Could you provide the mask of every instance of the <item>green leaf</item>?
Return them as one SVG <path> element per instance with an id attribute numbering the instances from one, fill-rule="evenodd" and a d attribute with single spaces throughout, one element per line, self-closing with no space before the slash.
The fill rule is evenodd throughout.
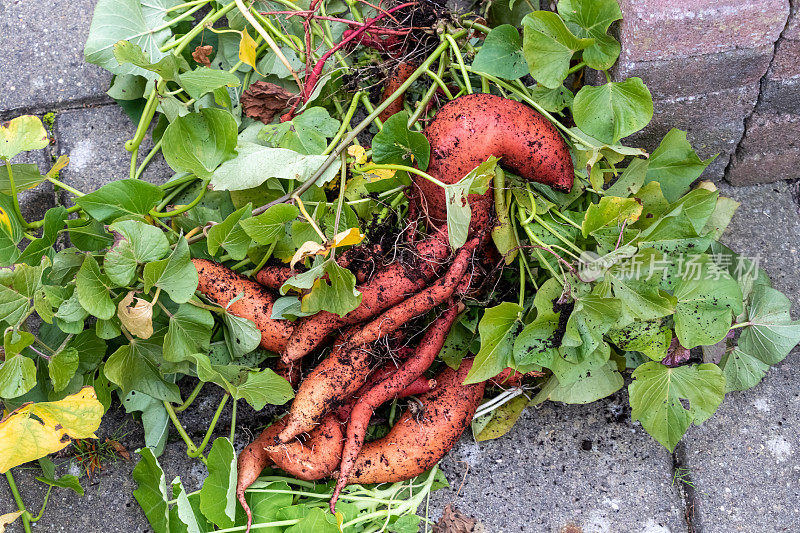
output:
<path id="1" fill-rule="evenodd" d="M 561 112 L 564 108 L 572 106 L 574 98 L 573 93 L 568 89 L 562 85 L 554 89 L 551 89 L 537 83 L 530 91 L 531 98 L 534 100 L 546 110 L 552 113 L 556 113 Z"/>
<path id="2" fill-rule="evenodd" d="M 260 215 L 243 220 L 239 223 L 245 233 L 257 243 L 263 245 L 271 245 L 284 236 L 286 224 L 299 216 L 299 209 L 293 205 L 287 204 L 276 204 L 268 209 Z"/>
<path id="3" fill-rule="evenodd" d="M 20 254 L 18 246 L 23 236 L 22 222 L 16 213 L 16 209 L 12 199 L 7 195 L 0 193 L 0 265 L 10 265 L 16 262 Z"/>
<path id="4" fill-rule="evenodd" d="M 304 155 L 288 149 L 267 147 L 242 140 L 237 147 L 238 156 L 222 164 L 215 172 L 210 184 L 214 190 L 225 190 L 236 191 L 256 188 L 270 178 L 277 178 L 304 182 L 311 177 L 324 162 L 328 156 L 316 155 Z M 328 167 L 316 184 L 320 186 L 329 182 L 337 176 L 342 162 L 338 160 Z"/>
<path id="5" fill-rule="evenodd" d="M 638 367 L 633 374 L 634 381 L 629 386 L 630 401 L 632 409 L 632 420 L 641 422 L 645 430 L 671 452 L 692 423 L 698 425 L 710 418 L 724 399 L 725 389 L 725 378 L 720 368 L 713 364 L 687 365 L 671 368 L 656 362 L 647 362 Z M 681 400 L 688 400 L 688 409 L 682 405 Z"/>
<path id="6" fill-rule="evenodd" d="M 172 483 L 173 496 L 176 501 L 177 517 L 186 529 L 187 533 L 202 533 L 207 530 L 203 527 L 202 531 L 197 517 L 184 487 L 179 477 L 176 477 Z"/>
<path id="7" fill-rule="evenodd" d="M 537 11 L 527 15 L 522 21 L 523 29 L 523 51 L 530 70 L 530 74 L 542 85 L 551 89 L 559 87 L 568 75 L 569 63 L 575 52 L 586 48 L 594 44 L 594 39 L 581 39 L 575 36 L 567 27 L 562 19 L 555 13 L 544 11 Z"/>
<path id="8" fill-rule="evenodd" d="M 17 325 L 26 315 L 30 307 L 30 301 L 28 297 L 4 285 L 0 285 L 0 320 L 11 326 Z"/>
<path id="9" fill-rule="evenodd" d="M 688 191 L 689 187 L 701 174 L 706 167 L 715 159 L 716 155 L 704 161 L 700 159 L 687 140 L 686 132 L 673 128 L 665 136 L 658 147 L 651 155 L 645 180 L 645 184 L 654 181 L 660 182 L 664 196 L 668 201 L 673 202 Z"/>
<path id="10" fill-rule="evenodd" d="M 622 197 L 627 197 L 638 192 L 642 187 L 648 166 L 648 159 L 636 158 L 631 160 L 617 180 L 604 191 L 607 196 Z"/>
<path id="11" fill-rule="evenodd" d="M 202 66 L 192 71 L 186 72 L 180 75 L 180 84 L 192 98 L 198 99 L 205 94 L 224 87 L 240 87 L 239 77 L 225 70 L 219 70 Z"/>
<path id="12" fill-rule="evenodd" d="M 162 401 L 138 391 L 132 391 L 125 396 L 122 403 L 127 413 L 141 412 L 141 421 L 143 426 L 146 446 L 151 449 L 156 457 L 162 455 L 169 433 L 169 428 L 172 423 Z"/>
<path id="13" fill-rule="evenodd" d="M 170 318 L 168 330 L 164 338 L 163 354 L 166 361 L 175 363 L 183 361 L 186 356 L 202 351 L 208 351 L 214 321 L 210 311 L 188 304 L 182 304 Z"/>
<path id="14" fill-rule="evenodd" d="M 446 186 L 444 191 L 445 195 L 447 214 L 448 240 L 452 248 L 456 250 L 465 244 L 467 240 L 471 218 L 471 208 L 468 201 L 469 194 L 484 194 L 493 180 L 497 166 L 498 158 L 493 156 L 478 166 L 457 182 Z"/>
<path id="15" fill-rule="evenodd" d="M 522 49 L 522 40 L 518 30 L 513 25 L 505 24 L 491 30 L 476 56 L 472 66 L 475 70 L 501 78 L 511 80 L 515 80 L 528 74 L 528 67 Z"/>
<path id="16" fill-rule="evenodd" d="M 176 117 L 167 127 L 162 137 L 162 151 L 167 162 L 175 171 L 192 173 L 202 178 L 211 179 L 215 171 L 224 162 L 235 157 L 237 142 L 237 124 L 232 114 L 226 110 L 214 108 L 203 108 L 197 113 L 190 113 L 184 116 Z"/>
<path id="17" fill-rule="evenodd" d="M 180 70 L 189 70 L 189 65 L 183 57 L 170 54 L 165 56 L 155 63 L 151 62 L 150 58 L 145 54 L 140 46 L 129 41 L 121 40 L 114 45 L 113 52 L 115 58 L 120 65 L 131 64 L 142 69 L 153 72 L 165 80 L 168 81 L 178 82 L 178 77 Z"/>
<path id="18" fill-rule="evenodd" d="M 31 189 L 43 182 L 45 178 L 40 174 L 37 164 L 24 164 L 20 163 L 10 165 L 16 192 L 18 193 L 25 190 Z M 0 192 L 7 195 L 11 196 L 12 194 L 8 172 L 9 168 L 6 164 L 0 164 Z"/>
<path id="19" fill-rule="evenodd" d="M 186 303 L 192 298 L 199 282 L 198 273 L 191 261 L 191 256 L 188 244 L 185 238 L 181 238 L 170 256 L 162 260 L 150 262 L 145 265 L 143 273 L 145 292 L 149 293 L 152 287 L 156 286 L 167 292 L 171 299 L 177 303 Z"/>
<path id="20" fill-rule="evenodd" d="M 406 110 L 393 115 L 387 120 L 379 133 L 374 136 L 372 145 L 373 155 L 373 160 L 377 163 L 412 165 L 416 164 L 419 169 L 424 171 L 428 167 L 430 156 L 430 145 L 426 137 L 421 133 L 409 130 L 408 125 L 409 116 Z"/>
<path id="21" fill-rule="evenodd" d="M 472 425 L 473 431 L 476 441 L 480 442 L 495 439 L 501 437 L 510 431 L 524 411 L 530 401 L 526 397 L 521 395 L 505 403 L 487 415 L 478 419 L 473 420 Z"/>
<path id="22" fill-rule="evenodd" d="M 26 247 L 24 251 L 16 261 L 28 263 L 29 265 L 36 266 L 41 263 L 43 256 L 51 257 L 51 249 L 54 245 L 64 227 L 64 223 L 67 217 L 67 210 L 62 206 L 57 206 L 47 210 L 44 217 L 44 225 L 42 237 L 34 240 Z"/>
<path id="23" fill-rule="evenodd" d="M 250 217 L 251 205 L 249 204 L 229 215 L 221 224 L 217 224 L 208 229 L 207 239 L 207 243 L 209 254 L 215 256 L 221 247 L 229 254 L 232 259 L 239 261 L 245 258 L 251 242 L 250 238 L 240 224 L 241 220 Z"/>
<path id="24" fill-rule="evenodd" d="M 301 306 L 302 312 L 313 313 L 323 310 L 343 316 L 360 305 L 362 298 L 361 294 L 356 288 L 356 279 L 352 272 L 340 266 L 334 260 L 329 260 L 324 263 L 322 274 L 314 282 L 310 292 L 302 297 Z M 328 277 L 327 281 L 322 277 L 325 273 Z"/>
<path id="25" fill-rule="evenodd" d="M 613 22 L 622 19 L 622 13 L 616 0 L 560 0 L 557 9 L 566 24 L 577 36 L 593 38 L 595 42 L 583 51 L 582 59 L 589 67 L 598 70 L 607 70 L 613 66 L 619 56 L 621 47 L 619 42 L 607 33 L 610 26 Z"/>
<path id="26" fill-rule="evenodd" d="M 112 382 L 121 388 L 124 396 L 133 390 L 141 392 L 158 399 L 176 403 L 181 403 L 180 391 L 176 385 L 164 379 L 154 361 L 142 346 L 142 341 L 135 339 L 128 345 L 124 345 L 117 349 L 107 360 L 104 370 L 106 377 Z"/>
<path id="27" fill-rule="evenodd" d="M 87 254 L 83 264 L 79 270 L 76 279 L 76 287 L 75 292 L 82 307 L 91 314 L 101 319 L 107 320 L 116 314 L 116 307 L 111 299 L 109 289 L 113 287 L 107 276 L 101 272 L 98 264 L 93 255 Z"/>
<path id="28" fill-rule="evenodd" d="M 222 319 L 226 326 L 225 333 L 225 341 L 232 358 L 238 358 L 254 350 L 259 346 L 261 339 L 261 332 L 253 321 L 226 312 Z"/>
<path id="29" fill-rule="evenodd" d="M 663 271 L 659 271 L 658 265 L 664 265 L 667 260 L 659 253 L 651 249 L 644 249 L 628 261 L 614 266 L 605 274 L 605 278 L 612 286 L 614 295 L 622 302 L 622 315 L 630 320 L 645 321 L 657 319 L 674 313 L 676 304 L 674 297 L 659 289 Z"/>
<path id="30" fill-rule="evenodd" d="M 561 340 L 558 332 L 560 321 L 560 311 L 555 311 L 556 303 L 562 292 L 562 287 L 555 278 L 549 278 L 539 289 L 536 293 L 534 301 L 534 306 L 536 310 L 536 318 L 521 331 L 514 341 L 513 351 L 515 363 L 519 366 L 525 366 L 533 364 L 549 368 L 556 353 Z"/>
<path id="31" fill-rule="evenodd" d="M 664 324 L 663 320 L 652 320 L 650 321 L 639 321 L 633 322 L 620 329 L 613 329 L 608 332 L 609 339 L 621 349 L 628 351 L 638 351 L 655 361 L 660 361 L 665 357 L 672 338 L 671 329 Z"/>
<path id="32" fill-rule="evenodd" d="M 85 251 L 97 251 L 108 247 L 113 244 L 113 236 L 106 231 L 103 223 L 95 219 L 86 220 L 80 219 L 67 220 L 67 226 L 69 229 L 69 237 L 71 242 L 78 250 Z"/>
<path id="33" fill-rule="evenodd" d="M 567 322 L 562 342 L 562 354 L 578 353 L 581 358 L 589 357 L 593 352 L 604 345 L 603 335 L 615 324 L 621 315 L 622 309 L 622 304 L 618 298 L 609 298 L 592 295 L 587 295 L 577 299 L 571 314 Z M 570 350 L 570 348 L 577 348 L 577 350 Z"/>
<path id="34" fill-rule="evenodd" d="M 720 341 L 727 335 L 734 316 L 742 312 L 742 294 L 737 282 L 725 271 L 716 266 L 707 254 L 699 254 L 685 263 L 683 272 L 676 282 L 674 292 L 677 302 L 674 318 L 676 335 L 682 345 L 688 349 L 701 345 L 712 345 Z"/>
<path id="35" fill-rule="evenodd" d="M 152 74 L 131 64 L 120 65 L 114 56 L 114 47 L 120 40 L 127 40 L 141 48 L 150 62 L 156 62 L 167 54 L 158 50 L 172 34 L 169 28 L 161 28 L 167 17 L 167 9 L 180 4 L 182 0 L 152 0 L 143 4 L 138 0 L 99 0 L 96 5 L 84 51 L 86 61 L 100 66 L 114 74 L 135 74 L 148 76 L 152 79 Z"/>
<path id="36" fill-rule="evenodd" d="M 481 348 L 476 356 L 471 369 L 464 384 L 477 383 L 492 378 L 507 367 L 513 366 L 513 359 L 512 350 L 515 336 L 518 330 L 518 318 L 523 308 L 517 304 L 509 302 L 505 302 L 486 310 L 478 326 L 481 340 Z"/>
<path id="37" fill-rule="evenodd" d="M 53 487 L 70 489 L 82 497 L 84 494 L 84 490 L 81 485 L 79 479 L 73 475 L 66 474 L 56 479 L 51 475 L 47 477 L 42 476 L 36 477 L 36 480 Z M 41 463 L 42 459 L 39 460 Z"/>
<path id="38" fill-rule="evenodd" d="M 336 521 L 336 517 L 328 511 L 324 511 L 318 507 L 309 509 L 304 515 L 299 522 L 286 529 L 284 533 L 340 533 L 340 529 Z"/>
<path id="39" fill-rule="evenodd" d="M 75 202 L 92 217 L 103 222 L 108 222 L 124 216 L 142 216 L 148 213 L 163 197 L 163 191 L 154 185 L 140 180 L 126 179 L 109 183 L 97 190 L 76 199 Z"/>
<path id="40" fill-rule="evenodd" d="M 133 470 L 133 477 L 137 484 L 137 488 L 133 492 L 134 497 L 136 498 L 155 533 L 170 533 L 168 496 L 165 476 L 161 467 L 150 448 L 146 447 L 136 451 L 142 457 Z"/>
<path id="41" fill-rule="evenodd" d="M 619 227 L 625 222 L 629 223 L 634 222 L 638 219 L 642 211 L 642 205 L 636 198 L 622 198 L 610 196 L 603 196 L 597 204 L 592 203 L 587 208 L 582 225 L 582 231 L 584 238 L 588 236 L 599 229 L 609 226 Z"/>
<path id="42" fill-rule="evenodd" d="M 719 196 L 716 201 L 716 205 L 714 211 L 707 221 L 706 224 L 700 233 L 709 236 L 714 239 L 719 239 L 723 234 L 725 230 L 730 223 L 734 214 L 740 205 L 740 203 L 728 197 Z"/>
<path id="43" fill-rule="evenodd" d="M 621 82 L 609 82 L 600 86 L 583 86 L 575 96 L 572 108 L 575 122 L 580 129 L 601 141 L 613 144 L 646 126 L 653 116 L 653 104 L 651 94 L 640 78 L 633 77 Z M 651 159 L 650 168 L 654 164 Z"/>
<path id="44" fill-rule="evenodd" d="M 104 271 L 111 281 L 118 286 L 123 287 L 128 286 L 135 280 L 137 265 L 161 259 L 170 252 L 169 243 L 163 231 L 151 225 L 135 220 L 125 220 L 113 223 L 108 227 L 115 234 L 115 242 L 104 258 Z"/>
<path id="45" fill-rule="evenodd" d="M 45 129 L 41 121 L 38 117 L 31 115 L 24 115 L 15 118 L 6 123 L 0 123 L 0 159 L 4 159 L 9 160 L 15 156 L 22 152 L 41 149 L 47 147 L 49 143 L 49 138 Z"/>
<path id="46" fill-rule="evenodd" d="M 36 384 L 36 366 L 33 360 L 20 354 L 8 357 L 0 366 L 0 398 L 10 399 L 18 397 L 30 391 Z"/>
<path id="47" fill-rule="evenodd" d="M 727 390 L 744 390 L 755 386 L 763 377 L 770 366 L 783 360 L 800 341 L 800 321 L 792 321 L 790 316 L 791 302 L 783 293 L 760 283 L 754 287 L 747 311 L 747 321 L 749 325 L 743 328 L 737 348 L 722 358 L 721 366 L 726 377 Z"/>
<path id="48" fill-rule="evenodd" d="M 496 27 L 502 24 L 510 24 L 516 27 L 520 26 L 524 17 L 528 14 L 541 8 L 539 0 L 493 0 L 488 6 L 488 19 L 490 27 Z"/>
<path id="49" fill-rule="evenodd" d="M 593 366 L 584 371 L 576 380 L 566 384 L 560 384 L 550 390 L 547 399 L 568 404 L 587 404 L 611 395 L 623 387 L 625 378 L 618 372 L 615 361 L 609 361 L 602 364 Z M 554 375 L 550 380 L 557 379 Z"/>
<path id="50" fill-rule="evenodd" d="M 331 117 L 326 109 L 322 107 L 310 107 L 291 121 L 275 125 L 269 125 L 263 128 L 258 137 L 277 147 L 288 149 L 304 155 L 315 155 L 322 154 L 328 143 L 327 139 L 336 135 L 340 125 L 339 121 Z"/>
<path id="51" fill-rule="evenodd" d="M 234 526 L 236 507 L 236 495 L 237 469 L 236 454 L 230 440 L 226 438 L 219 438 L 214 441 L 207 461 L 208 477 L 203 484 L 200 494 L 200 508 L 204 516 L 216 525 L 222 528 L 229 528 Z"/>
<path id="52" fill-rule="evenodd" d="M 74 348 L 68 347 L 63 350 L 53 355 L 48 365 L 48 372 L 55 392 L 59 392 L 65 388 L 73 377 L 78 369 L 79 365 L 79 360 L 78 351 Z"/>

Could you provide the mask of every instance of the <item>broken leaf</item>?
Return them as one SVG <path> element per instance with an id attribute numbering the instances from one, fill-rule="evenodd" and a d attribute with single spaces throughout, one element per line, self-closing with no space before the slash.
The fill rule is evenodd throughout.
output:
<path id="1" fill-rule="evenodd" d="M 0 421 L 0 472 L 5 472 L 18 465 L 34 460 L 63 449 L 74 439 L 96 438 L 94 433 L 99 426 L 104 409 L 92 387 L 85 387 L 77 393 L 55 402 L 28 403 L 24 404 Z"/>
<path id="2" fill-rule="evenodd" d="M 118 304 L 118 316 L 123 326 L 132 334 L 143 339 L 148 339 L 153 333 L 152 316 L 153 318 L 153 304 L 146 300 L 134 297 L 134 292 L 130 291 Z"/>

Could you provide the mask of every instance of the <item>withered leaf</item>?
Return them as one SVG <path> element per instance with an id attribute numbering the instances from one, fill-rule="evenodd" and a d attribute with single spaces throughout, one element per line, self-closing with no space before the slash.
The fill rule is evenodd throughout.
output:
<path id="1" fill-rule="evenodd" d="M 292 105 L 298 96 L 275 84 L 263 81 L 254 82 L 242 95 L 241 102 L 244 111 L 246 115 L 267 124 L 271 123 L 275 116 L 283 110 Z"/>
<path id="2" fill-rule="evenodd" d="M 478 530 L 477 521 L 474 519 L 465 515 L 453 507 L 450 503 L 444 509 L 441 519 L 433 526 L 433 533 L 476 533 Z"/>
<path id="3" fill-rule="evenodd" d="M 205 66 L 210 66 L 210 56 L 213 52 L 213 47 L 210 45 L 202 45 L 196 47 L 192 54 L 193 59 L 199 64 Z"/>

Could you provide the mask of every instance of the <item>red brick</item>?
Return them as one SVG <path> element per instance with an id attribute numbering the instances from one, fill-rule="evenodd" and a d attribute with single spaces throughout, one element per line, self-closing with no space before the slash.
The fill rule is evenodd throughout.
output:
<path id="1" fill-rule="evenodd" d="M 783 39 L 778 42 L 775 51 L 775 55 L 770 69 L 768 78 L 771 80 L 787 80 L 795 78 L 800 78 L 800 40 L 790 39 Z"/>
<path id="2" fill-rule="evenodd" d="M 800 108 L 800 78 L 794 78 L 786 80 L 775 80 L 767 79 L 762 88 L 759 103 L 759 111 L 770 112 L 797 113 Z"/>
<path id="3" fill-rule="evenodd" d="M 785 26 L 789 12 L 789 0 L 620 0 L 624 17 L 618 30 L 622 46 L 622 59 L 626 61 L 636 61 L 666 59 L 717 53 L 738 48 L 757 48 L 774 43 Z"/>
<path id="4" fill-rule="evenodd" d="M 800 115 L 784 113 L 759 113 L 754 114 L 748 122 L 747 133 L 733 158 L 727 178 L 733 185 L 739 186 L 773 182 L 778 180 L 800 178 Z"/>
<path id="5" fill-rule="evenodd" d="M 766 72 L 773 54 L 773 45 L 769 45 L 756 48 L 748 48 L 692 57 L 688 60 L 684 58 L 636 62 L 621 60 L 614 68 L 613 74 L 616 81 L 635 76 L 642 78 L 654 97 L 659 99 L 703 94 L 758 83 Z"/>

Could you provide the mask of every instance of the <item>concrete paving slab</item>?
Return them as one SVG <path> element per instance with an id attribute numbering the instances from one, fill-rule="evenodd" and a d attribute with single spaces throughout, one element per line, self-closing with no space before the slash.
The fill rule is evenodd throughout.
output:
<path id="1" fill-rule="evenodd" d="M 56 115 L 55 129 L 57 141 L 56 151 L 57 155 L 67 154 L 70 158 L 70 165 L 60 173 L 62 181 L 83 192 L 90 192 L 112 181 L 128 178 L 130 169 L 130 153 L 124 149 L 125 142 L 132 138 L 136 128 L 128 116 L 116 105 L 63 111 Z M 143 179 L 159 184 L 165 182 L 173 173 L 160 154 L 154 158 L 143 174 Z M 153 145 L 148 134 L 140 149 L 139 161 L 141 161 Z"/>
<path id="2" fill-rule="evenodd" d="M 3 52 L 3 59 L 0 64 L 0 115 L 15 109 L 33 109 L 44 112 L 60 106 L 66 102 L 103 100 L 110 81 L 110 74 L 84 61 L 83 50 L 96 0 L 53 0 L 44 4 L 35 0 L 0 1 L 0 48 Z"/>
<path id="3" fill-rule="evenodd" d="M 432 517 L 438 519 L 445 505 L 450 502 L 463 513 L 478 519 L 488 531 L 554 533 L 569 531 L 588 533 L 632 532 L 673 533 L 686 531 L 683 502 L 676 487 L 672 486 L 672 456 L 638 426 L 631 423 L 627 394 L 621 392 L 610 398 L 588 405 L 566 405 L 547 402 L 540 409 L 528 408 L 509 434 L 497 440 L 476 443 L 468 433 L 444 460 L 443 467 L 453 488 L 437 491 L 432 498 Z"/>
<path id="4" fill-rule="evenodd" d="M 770 371 L 759 385 L 748 391 L 731 393 L 714 416 L 701 426 L 691 429 L 684 440 L 686 448 L 684 466 L 694 486 L 694 521 L 704 533 L 757 532 L 764 533 L 796 531 L 800 522 L 800 395 L 800 378 L 795 369 L 800 360 L 800 351 L 796 351 Z M 800 253 L 800 220 L 789 183 L 777 183 L 770 185 L 738 188 L 722 185 L 722 192 L 742 202 L 725 238 L 725 242 L 741 253 L 762 256 L 761 263 L 771 276 L 775 287 L 785 292 L 793 302 L 793 316 L 800 314 Z"/>

